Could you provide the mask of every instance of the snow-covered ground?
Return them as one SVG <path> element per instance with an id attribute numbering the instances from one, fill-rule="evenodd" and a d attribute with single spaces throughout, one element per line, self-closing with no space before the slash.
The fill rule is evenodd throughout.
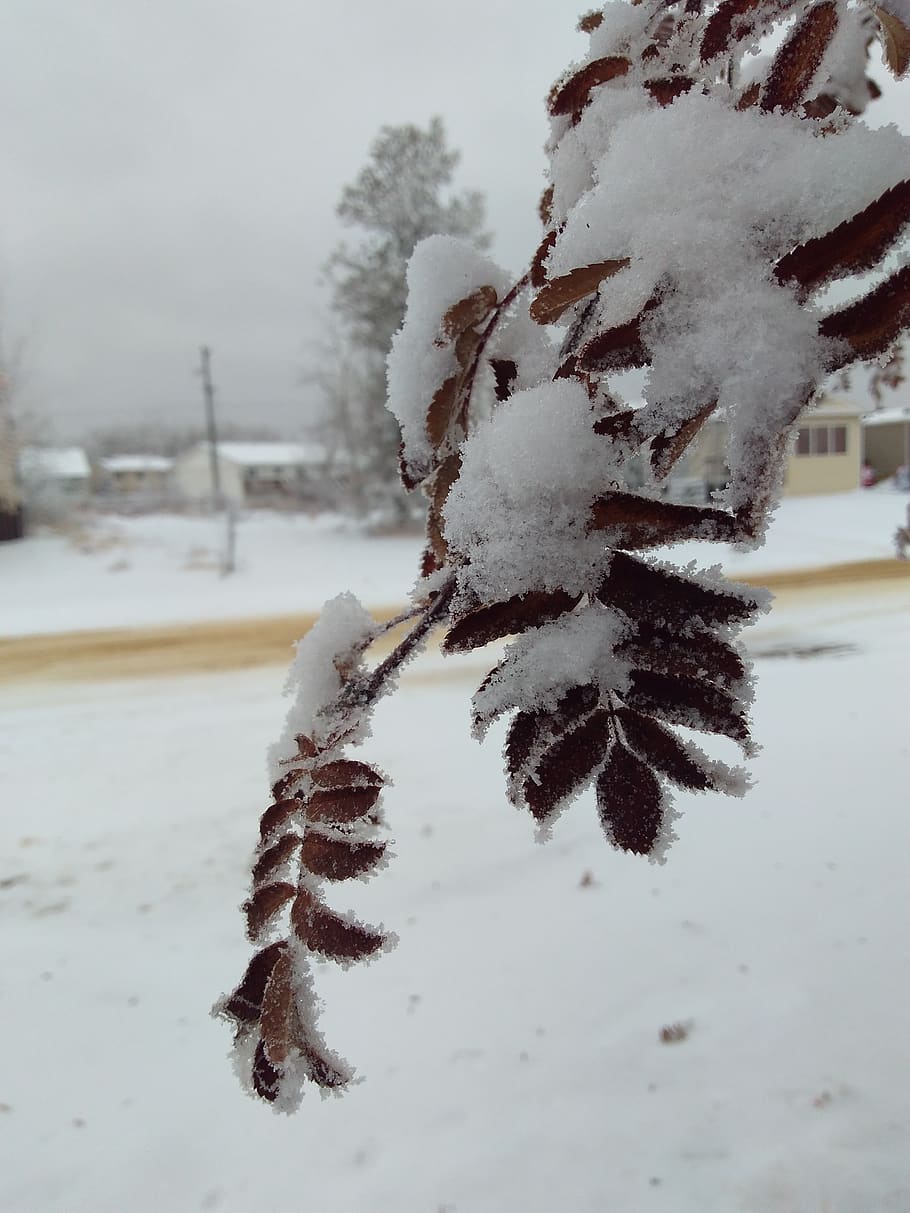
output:
<path id="1" fill-rule="evenodd" d="M 415 579 L 421 542 L 417 535 L 368 539 L 338 520 L 252 512 L 239 521 L 237 539 L 238 571 L 225 579 L 218 573 L 223 544 L 223 523 L 207 518 L 164 516 L 100 518 L 72 529 L 69 534 L 39 533 L 21 542 L 0 545 L 0 635 L 8 635 L 257 616 L 313 610 L 336 592 L 349 588 L 371 606 L 390 606 L 403 602 Z M 908 495 L 885 489 L 814 498 L 787 499 L 780 505 L 765 548 L 747 555 L 709 545 L 682 545 L 674 558 L 721 564 L 734 575 L 892 556 L 892 534 L 904 517 Z"/>
<path id="2" fill-rule="evenodd" d="M 401 934 L 398 950 L 359 970 L 319 973 L 327 1039 L 358 1065 L 366 1081 L 338 1101 L 311 1094 L 296 1118 L 282 1119 L 242 1095 L 227 1065 L 227 1028 L 206 1016 L 214 998 L 237 979 L 247 957 L 239 912 L 264 784 L 263 752 L 283 717 L 280 669 L 135 683 L 6 686 L 0 692 L 0 1023 L 0 1208 L 11 1213 L 171 1213 L 303 1208 L 318 1213 L 901 1213 L 910 1209 L 908 1047 L 908 794 L 907 671 L 910 667 L 910 592 L 902 585 L 878 599 L 818 600 L 790 615 L 779 610 L 750 634 L 758 659 L 756 786 L 743 802 L 684 796 L 680 836 L 663 868 L 607 851 L 587 796 L 559 821 L 552 843 L 538 848 L 530 821 L 505 804 L 496 741 L 479 747 L 468 738 L 467 699 L 482 672 L 478 659 L 426 658 L 379 713 L 370 752 L 397 779 L 385 802 L 398 858 L 348 904 Z M 899 499 L 880 512 L 858 495 L 849 507 L 871 511 L 820 554 L 835 559 L 885 552 Z M 287 576 L 304 599 L 313 580 L 311 543 L 300 535 L 301 558 Z M 819 501 L 798 509 L 816 544 L 833 529 Z M 114 553 L 83 558 L 98 584 L 115 586 L 126 574 L 104 572 Z M 340 584 L 357 579 L 351 556 L 334 555 Z M 16 597 L 3 603 L 8 627 L 28 622 Z M 660 1029 L 680 1022 L 686 1039 L 662 1044 Z M 810 660 L 779 655 L 790 645 L 818 651 Z M 173 568 L 171 582 L 212 576 Z M 256 544 L 240 539 L 252 575 Z"/>

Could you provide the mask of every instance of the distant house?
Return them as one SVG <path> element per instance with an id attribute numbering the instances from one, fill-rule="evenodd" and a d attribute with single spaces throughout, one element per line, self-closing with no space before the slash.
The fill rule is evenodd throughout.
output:
<path id="1" fill-rule="evenodd" d="M 168 494 L 171 473 L 174 463 L 173 459 L 158 455 L 133 454 L 107 456 L 98 460 L 97 471 L 98 488 L 103 493 L 114 496 L 162 498 Z"/>
<path id="2" fill-rule="evenodd" d="M 21 489 L 18 473 L 14 427 L 11 421 L 0 412 L 0 541 L 21 538 L 23 531 Z"/>
<path id="3" fill-rule="evenodd" d="M 221 493 L 226 501 L 238 506 L 302 503 L 320 498 L 328 460 L 325 451 L 319 444 L 272 442 L 219 442 L 216 446 L 218 474 Z M 176 457 L 172 473 L 172 482 L 175 493 L 188 502 L 211 501 L 213 496 L 210 445 L 201 441 Z"/>
<path id="4" fill-rule="evenodd" d="M 849 491 L 859 487 L 862 457 L 861 408 L 842 398 L 826 397 L 799 417 L 795 444 L 787 460 L 783 490 L 785 496 L 814 495 Z M 727 440 L 727 424 L 724 418 L 716 417 L 706 424 L 676 473 L 677 482 L 684 488 L 701 485 L 706 496 L 726 483 L 725 451 Z"/>
<path id="5" fill-rule="evenodd" d="M 38 514 L 58 514 L 87 503 L 91 494 L 91 468 L 85 451 L 81 448 L 24 447 L 19 455 L 19 470 L 26 510 Z"/>
<path id="6" fill-rule="evenodd" d="M 910 468 L 910 406 L 905 406 L 873 411 L 862 419 L 864 458 L 873 468 L 880 480 L 896 475 L 899 467 Z"/>

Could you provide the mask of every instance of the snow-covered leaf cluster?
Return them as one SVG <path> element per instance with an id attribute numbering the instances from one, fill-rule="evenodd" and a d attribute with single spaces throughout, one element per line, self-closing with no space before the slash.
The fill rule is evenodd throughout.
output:
<path id="1" fill-rule="evenodd" d="M 723 0 L 719 3 L 613 0 L 581 20 L 590 48 L 550 91 L 549 185 L 541 201 L 542 240 L 518 282 L 455 237 L 434 237 L 417 246 L 408 269 L 408 307 L 389 360 L 389 406 L 401 426 L 401 479 L 428 499 L 427 544 L 413 599 L 413 629 L 372 671 L 363 662 L 363 645 L 380 633 L 349 603 L 338 599 L 312 646 L 302 645 L 299 705 L 273 761 L 275 801 L 263 821 L 293 821 L 295 842 L 273 841 L 270 823 L 259 855 L 248 917 L 254 939 L 290 905 L 290 942 L 279 942 L 264 995 L 249 973 L 230 1000 L 242 1039 L 259 1037 L 252 1078 L 261 1096 L 284 1102 L 288 1065 L 325 1087 L 343 1084 L 342 1068 L 320 1050 L 300 955 L 311 949 L 347 961 L 378 950 L 385 936 L 329 912 L 315 881 L 360 876 L 382 858 L 373 811 L 382 778 L 339 752 L 364 737 L 370 709 L 436 623 L 447 626 L 443 651 L 454 653 L 513 638 L 473 700 L 475 732 L 510 713 L 505 750 L 508 795 L 546 829 L 591 784 L 608 843 L 661 862 L 672 835 L 672 789 L 742 793 L 746 777 L 695 746 L 690 731 L 754 752 L 748 713 L 753 682 L 737 635 L 767 604 L 767 595 L 707 571 L 656 560 L 647 553 L 688 539 L 757 546 L 777 499 L 790 432 L 828 375 L 856 362 L 885 359 L 910 322 L 910 266 L 893 268 L 910 216 L 910 142 L 893 129 L 871 130 L 860 116 L 879 91 L 865 72 L 875 38 L 898 77 L 910 67 L 910 18 L 903 0 L 872 10 L 844 0 Z M 724 419 L 727 487 L 704 506 L 675 505 L 662 491 L 675 466 L 713 417 Z M 257 870 L 294 853 L 297 881 L 257 884 Z M 849 282 L 855 302 L 831 306 L 829 286 Z M 643 400 L 622 395 L 631 370 L 644 374 Z M 330 813 L 321 807 L 337 773 L 346 790 Z"/>

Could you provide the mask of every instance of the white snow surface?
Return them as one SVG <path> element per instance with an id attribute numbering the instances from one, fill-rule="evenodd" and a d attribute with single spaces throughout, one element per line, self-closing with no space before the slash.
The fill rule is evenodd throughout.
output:
<path id="1" fill-rule="evenodd" d="M 467 700 L 485 670 L 477 660 L 416 665 L 395 698 L 381 705 L 366 756 L 395 775 L 387 806 L 398 857 L 369 886 L 340 889 L 339 906 L 400 931 L 399 949 L 364 968 L 315 967 L 324 1033 L 366 1079 L 337 1101 L 310 1091 L 295 1118 L 277 1117 L 242 1094 L 227 1061 L 229 1029 L 207 1015 L 213 999 L 239 979 L 250 952 L 236 907 L 246 894 L 249 859 L 267 789 L 261 757 L 282 719 L 281 670 L 101 685 L 13 686 L 0 689 L 0 771 L 6 811 L 0 817 L 0 1007 L 5 1043 L 0 1090 L 0 1207 L 12 1213 L 248 1213 L 252 1209 L 395 1213 L 605 1213 L 904 1213 L 910 1206 L 910 1093 L 906 1082 L 908 769 L 905 672 L 910 660 L 910 604 L 905 587 L 878 598 L 818 599 L 805 611 L 774 614 L 751 634 L 761 684 L 754 722 L 764 753 L 755 763 L 756 786 L 743 801 L 680 795 L 679 838 L 662 869 L 606 849 L 590 793 L 562 817 L 548 846 L 535 846 L 533 822 L 504 803 L 497 736 L 480 747 L 467 736 Z M 839 646 L 806 661 L 769 655 L 794 644 Z M 685 1039 L 664 1045 L 660 1030 L 679 1024 Z"/>
<path id="2" fill-rule="evenodd" d="M 422 539 L 417 534 L 369 538 L 333 516 L 318 519 L 256 511 L 241 516 L 237 525 L 237 572 L 223 579 L 219 574 L 224 524 L 220 519 L 171 515 L 87 518 L 64 533 L 41 530 L 20 541 L 0 544 L 0 636 L 187 623 L 316 611 L 328 597 L 349 589 L 369 607 L 403 605 L 417 575 Z M 807 498 L 784 498 L 777 511 L 764 548 L 747 554 L 717 545 L 690 543 L 660 554 L 682 564 L 694 559 L 703 567 L 719 562 L 731 576 L 893 556 L 893 531 L 904 519 L 907 497 L 885 485 L 871 490 Z"/>

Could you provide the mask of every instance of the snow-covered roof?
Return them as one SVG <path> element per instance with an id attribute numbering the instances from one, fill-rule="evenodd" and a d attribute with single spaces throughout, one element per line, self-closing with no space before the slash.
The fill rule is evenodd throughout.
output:
<path id="1" fill-rule="evenodd" d="M 173 459 L 167 457 L 155 455 L 115 455 L 102 458 L 99 463 L 104 470 L 111 473 L 130 472 L 165 472 L 170 470 L 173 465 Z"/>
<path id="2" fill-rule="evenodd" d="M 863 426 L 878 426 L 896 423 L 910 423 L 910 405 L 887 409 L 877 410 L 863 417 L 862 422 Z"/>
<path id="3" fill-rule="evenodd" d="M 817 402 L 813 404 L 801 415 L 801 419 L 833 414 L 851 416 L 859 416 L 865 412 L 865 407 L 858 404 L 854 401 L 843 397 L 824 395 L 819 398 Z"/>
<path id="4" fill-rule="evenodd" d="M 271 466 L 294 466 L 320 464 L 325 462 L 326 456 L 324 448 L 317 444 L 309 444 L 278 442 L 228 442 L 217 443 L 218 454 L 224 459 L 244 467 Z"/>
<path id="5" fill-rule="evenodd" d="M 91 472 L 89 462 L 84 450 L 78 447 L 62 448 L 38 447 L 26 447 L 21 452 L 19 458 L 20 471 L 25 478 L 64 479 L 89 479 Z"/>

